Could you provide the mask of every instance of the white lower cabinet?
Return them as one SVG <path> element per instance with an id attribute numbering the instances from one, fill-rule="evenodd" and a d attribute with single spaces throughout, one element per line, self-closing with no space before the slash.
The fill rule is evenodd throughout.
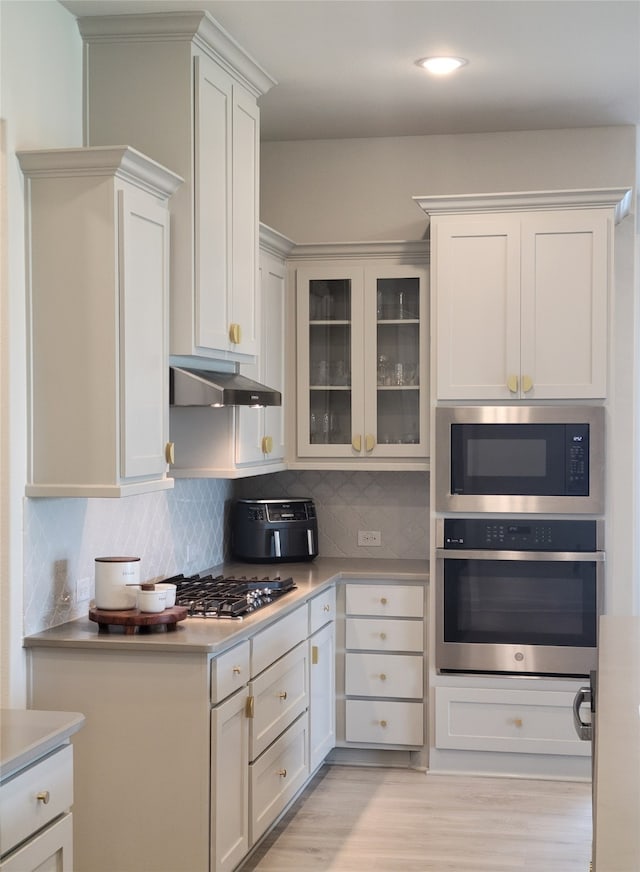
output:
<path id="1" fill-rule="evenodd" d="M 345 584 L 344 654 L 344 743 L 385 748 L 422 747 L 425 742 L 425 590 L 423 585 L 402 584 L 391 579 L 374 583 L 349 583 Z"/>
<path id="2" fill-rule="evenodd" d="M 573 726 L 572 707 L 575 691 L 515 690 L 491 688 L 451 687 L 444 686 L 435 688 L 435 748 L 474 751 L 512 752 L 525 754 L 588 756 L 592 753 L 590 743 L 579 740 Z"/>
<path id="3" fill-rule="evenodd" d="M 319 767 L 336 743 L 336 726 L 335 705 L 336 683 L 335 679 L 336 663 L 335 625 L 336 603 L 336 595 L 335 586 L 310 600 L 309 607 L 310 652 L 309 657 L 309 764 L 311 774 Z"/>
<path id="4" fill-rule="evenodd" d="M 20 847 L 5 859 L 0 861 L 0 872 L 73 872 L 73 835 L 72 814 L 68 813 Z"/>

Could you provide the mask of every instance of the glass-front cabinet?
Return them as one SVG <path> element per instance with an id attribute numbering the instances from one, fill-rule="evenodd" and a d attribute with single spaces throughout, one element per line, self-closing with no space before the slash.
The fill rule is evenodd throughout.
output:
<path id="1" fill-rule="evenodd" d="M 421 460 L 414 468 L 424 468 L 428 450 L 428 320 L 426 265 L 410 266 L 389 261 L 357 262 L 325 262 L 301 264 L 296 270 L 298 351 L 297 371 L 298 391 L 298 457 L 318 457 L 362 461 L 369 458 L 377 465 L 385 460 L 399 460 L 402 468 L 411 468 L 406 461 Z"/>

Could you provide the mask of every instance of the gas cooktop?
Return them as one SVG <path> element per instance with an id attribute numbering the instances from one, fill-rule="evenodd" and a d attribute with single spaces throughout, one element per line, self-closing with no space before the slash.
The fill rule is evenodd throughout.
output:
<path id="1" fill-rule="evenodd" d="M 268 605 L 297 587 L 292 578 L 273 577 L 217 576 L 206 574 L 186 577 L 181 574 L 163 580 L 167 583 L 176 584 L 176 605 L 188 607 L 188 617 L 222 618 L 238 620 Z"/>

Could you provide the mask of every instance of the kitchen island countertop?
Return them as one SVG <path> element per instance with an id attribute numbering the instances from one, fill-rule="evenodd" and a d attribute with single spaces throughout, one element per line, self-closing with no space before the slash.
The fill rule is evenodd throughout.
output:
<path id="1" fill-rule="evenodd" d="M 201 652 L 218 654 L 252 635 L 340 579 L 384 580 L 420 582 L 428 582 L 428 560 L 319 558 L 312 562 L 269 564 L 226 563 L 208 570 L 215 575 L 274 576 L 293 577 L 297 588 L 270 605 L 238 620 L 189 618 L 178 623 L 175 632 L 166 632 L 163 628 L 152 632 L 127 635 L 119 628 L 110 628 L 109 632 L 98 632 L 98 625 L 86 616 L 24 638 L 24 647 L 51 647 L 94 648 L 143 651 L 169 651 L 191 653 Z"/>

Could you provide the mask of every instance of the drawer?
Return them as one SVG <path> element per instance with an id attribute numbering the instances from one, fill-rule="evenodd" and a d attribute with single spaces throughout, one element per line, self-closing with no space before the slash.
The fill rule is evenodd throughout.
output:
<path id="1" fill-rule="evenodd" d="M 211 663 L 211 700 L 214 705 L 223 700 L 247 683 L 249 679 L 250 659 L 250 642 L 246 641 L 213 659 Z"/>
<path id="2" fill-rule="evenodd" d="M 403 617 L 424 617 L 424 587 L 415 585 L 403 585 L 390 583 L 373 585 L 367 584 L 358 585 L 349 583 L 346 587 L 346 613 L 350 615 L 361 615 Z"/>
<path id="3" fill-rule="evenodd" d="M 331 587 L 309 601 L 309 635 L 311 635 L 327 623 L 335 619 L 336 611 L 336 592 L 335 587 Z"/>
<path id="4" fill-rule="evenodd" d="M 2 811 L 0 818 L 0 850 L 3 854 L 70 808 L 73 802 L 73 749 L 71 745 L 67 745 L 17 775 L 0 786 L 0 807 Z"/>
<path id="5" fill-rule="evenodd" d="M 394 619 L 346 618 L 346 648 L 359 650 L 424 652 L 424 626 L 423 621 Z"/>
<path id="6" fill-rule="evenodd" d="M 251 844 L 255 843 L 274 821 L 306 781 L 309 772 L 308 763 L 308 713 L 304 713 L 259 759 L 250 765 Z"/>
<path id="7" fill-rule="evenodd" d="M 249 684 L 249 693 L 253 700 L 252 704 L 253 714 L 250 720 L 250 760 L 254 760 L 308 707 L 308 644 L 305 642 L 282 658 Z"/>
<path id="8" fill-rule="evenodd" d="M 347 696 L 366 696 L 411 699 L 424 699 L 423 657 L 415 655 L 346 653 L 345 658 L 345 692 Z"/>
<path id="9" fill-rule="evenodd" d="M 0 872 L 47 872 L 73 872 L 73 821 L 72 814 L 68 813 L 24 843 L 0 862 Z"/>
<path id="10" fill-rule="evenodd" d="M 436 712 L 435 733 L 435 747 L 468 750 L 588 756 L 592 753 L 590 743 L 579 740 L 574 730 L 572 713 L 573 693 L 557 691 L 528 691 L 481 688 L 463 688 L 437 687 L 435 697 Z"/>
<path id="11" fill-rule="evenodd" d="M 306 602 L 288 615 L 277 621 L 251 639 L 251 677 L 257 675 L 302 641 L 308 637 L 308 613 Z"/>
<path id="12" fill-rule="evenodd" d="M 424 742 L 424 707 L 422 703 L 400 702 L 385 700 L 347 700 L 345 714 L 345 737 L 347 742 L 354 742 L 381 745 L 399 745 L 422 746 Z"/>

